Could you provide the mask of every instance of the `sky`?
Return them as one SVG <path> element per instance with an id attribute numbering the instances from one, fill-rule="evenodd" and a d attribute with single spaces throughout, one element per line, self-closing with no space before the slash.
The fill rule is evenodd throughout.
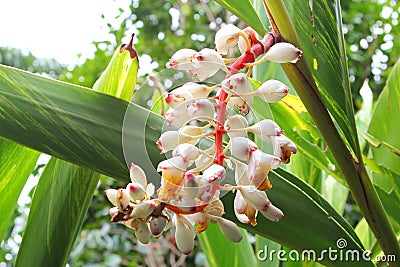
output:
<path id="1" fill-rule="evenodd" d="M 90 57 L 94 51 L 92 41 L 107 39 L 108 35 L 107 28 L 104 28 L 105 22 L 100 18 L 103 13 L 110 18 L 115 16 L 118 12 L 119 6 L 128 4 L 126 0 L 119 0 L 115 1 L 107 0 L 14 0 L 0 0 L 0 47 L 13 47 L 31 51 L 35 57 L 39 57 L 56 58 L 60 63 L 69 64 L 75 64 L 78 62 L 76 54 L 82 53 L 84 57 Z"/>

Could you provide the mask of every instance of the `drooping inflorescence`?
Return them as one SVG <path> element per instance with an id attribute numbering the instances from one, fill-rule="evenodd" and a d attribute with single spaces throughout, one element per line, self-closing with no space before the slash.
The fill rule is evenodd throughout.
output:
<path id="1" fill-rule="evenodd" d="M 234 210 L 237 218 L 240 222 L 255 225 L 258 212 L 273 222 L 283 218 L 283 212 L 271 203 L 265 191 L 272 187 L 268 177 L 270 170 L 278 168 L 280 164 L 289 162 L 291 154 L 296 153 L 296 145 L 285 136 L 283 131 L 275 121 L 268 119 L 261 120 L 250 126 L 245 116 L 250 112 L 254 96 L 258 97 L 267 103 L 277 102 L 288 94 L 289 88 L 279 80 L 267 80 L 254 91 L 249 78 L 252 66 L 267 60 L 279 63 L 295 63 L 301 54 L 300 50 L 288 43 L 280 42 L 280 35 L 269 33 L 260 41 L 250 27 L 242 30 L 233 25 L 225 25 L 217 33 L 215 39 L 216 50 L 207 48 L 197 51 L 190 49 L 181 49 L 172 56 L 168 64 L 171 68 L 187 71 L 201 82 L 222 70 L 226 73 L 226 78 L 216 85 L 212 86 L 193 82 L 187 83 L 169 92 L 165 99 L 170 108 L 165 115 L 166 124 L 174 129 L 163 132 L 157 142 L 161 153 L 168 153 L 169 158 L 159 163 L 156 171 L 161 172 L 161 186 L 156 191 L 152 184 L 148 184 L 146 176 L 141 168 L 133 163 L 130 168 L 131 181 L 126 188 L 106 190 L 107 197 L 114 206 L 109 211 L 113 222 L 119 222 L 135 230 L 138 240 L 143 243 L 148 243 L 152 235 L 157 237 L 173 223 L 176 227 L 175 238 L 178 249 L 187 255 L 192 251 L 196 234 L 206 230 L 209 223 L 217 223 L 225 236 L 233 242 L 239 242 L 242 237 L 236 224 L 222 217 L 224 213 L 224 205 L 219 199 L 221 191 L 235 191 Z M 273 147 L 273 154 L 264 153 L 248 136 L 249 132 L 263 141 L 270 142 Z M 222 57 L 237 44 L 242 55 L 234 60 L 226 60 Z M 234 183 L 221 185 L 227 173 L 227 168 L 234 169 Z M 213 140 L 211 147 L 201 148 L 199 141 L 206 138 Z M 249 66 L 249 70 L 246 74 L 238 71 Z M 256 58 L 262 55 L 261 59 L 255 63 Z M 225 63 L 234 61 L 230 66 Z"/>

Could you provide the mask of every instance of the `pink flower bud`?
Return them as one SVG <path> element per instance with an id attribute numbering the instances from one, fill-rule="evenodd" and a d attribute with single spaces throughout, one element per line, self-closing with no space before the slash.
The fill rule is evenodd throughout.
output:
<path id="1" fill-rule="evenodd" d="M 290 43 L 280 42 L 282 43 L 277 43 L 270 48 L 265 55 L 266 58 L 271 61 L 278 63 L 286 63 L 290 62 L 292 63 L 296 63 L 301 55 L 302 55 L 302 51 L 297 48 L 291 44 Z"/>
<path id="2" fill-rule="evenodd" d="M 166 227 L 167 223 L 167 218 L 166 218 L 163 216 L 158 216 L 156 217 L 152 217 L 152 219 L 150 221 L 150 230 L 153 235 L 157 238 L 159 237 Z"/>
<path id="3" fill-rule="evenodd" d="M 271 141 L 270 138 L 272 136 L 277 136 L 283 134 L 283 132 L 281 128 L 272 120 L 268 119 L 265 119 L 258 122 L 252 126 L 248 128 L 249 131 L 253 133 L 264 141 Z"/>
<path id="4" fill-rule="evenodd" d="M 191 49 L 181 49 L 174 53 L 174 54 L 169 61 L 168 65 L 173 68 L 177 69 L 178 70 L 188 70 L 192 68 L 192 66 L 191 61 L 193 56 L 197 53 L 195 50 Z"/>
<path id="5" fill-rule="evenodd" d="M 286 85 L 281 82 L 277 80 L 269 80 L 265 82 L 257 89 L 259 90 L 254 91 L 254 95 L 256 95 L 263 99 L 264 101 L 269 103 L 273 103 L 277 102 L 283 98 L 288 94 L 289 90 L 289 89 Z"/>
<path id="6" fill-rule="evenodd" d="M 161 151 L 161 153 L 165 153 L 175 148 L 179 143 L 179 132 L 177 131 L 167 131 L 163 133 L 162 133 L 160 137 L 157 142 L 157 145 L 158 147 Z"/>
<path id="7" fill-rule="evenodd" d="M 144 201 L 136 205 L 133 209 L 130 215 L 131 218 L 145 218 L 150 215 L 151 215 L 155 208 L 155 205 L 154 200 L 144 200 Z"/>
<path id="8" fill-rule="evenodd" d="M 249 106 L 253 105 L 252 104 L 253 98 L 252 96 L 241 96 L 253 92 L 250 84 L 247 77 L 244 73 L 238 73 L 229 77 L 220 83 L 223 90 L 227 92 L 229 95 L 233 95 L 228 102 L 228 107 L 230 108 L 235 107 L 241 111 L 245 115 L 247 115 L 249 111 Z"/>
<path id="9" fill-rule="evenodd" d="M 180 144 L 174 149 L 172 155 L 173 157 L 180 156 L 184 159 L 190 160 L 192 161 L 197 159 L 200 155 L 200 150 L 195 146 L 191 144 Z"/>
<path id="10" fill-rule="evenodd" d="M 238 159 L 247 161 L 249 160 L 250 152 L 251 152 L 258 149 L 257 145 L 252 141 L 244 137 L 235 137 L 230 140 L 229 148 L 231 152 L 232 156 L 233 156 Z"/>
<path id="11" fill-rule="evenodd" d="M 187 113 L 191 119 L 196 119 L 200 120 L 205 121 L 213 120 L 215 111 L 213 103 L 210 100 L 206 99 L 199 99 L 195 101 L 195 103 L 190 104 L 187 108 Z"/>
<path id="12" fill-rule="evenodd" d="M 229 49 L 235 46 L 238 42 L 240 29 L 232 24 L 228 24 L 223 26 L 222 26 L 220 30 L 218 30 L 215 36 L 215 41 L 216 49 L 220 54 L 225 55 L 228 53 Z"/>
<path id="13" fill-rule="evenodd" d="M 226 171 L 224 167 L 220 165 L 216 164 L 215 164 L 203 171 L 204 178 L 205 177 L 208 181 L 210 183 L 219 182 L 224 179 Z"/>
<path id="14" fill-rule="evenodd" d="M 133 183 L 137 183 L 141 184 L 143 188 L 146 188 L 147 184 L 147 180 L 145 172 L 139 166 L 134 164 L 135 163 L 131 163 L 130 170 L 130 178 L 132 182 Z"/>
<path id="15" fill-rule="evenodd" d="M 191 120 L 189 119 L 191 119 L 186 110 L 176 110 L 172 108 L 169 108 L 165 115 L 165 118 L 167 122 L 168 126 L 173 127 L 181 127 Z"/>
<path id="16" fill-rule="evenodd" d="M 176 225 L 175 238 L 178 249 L 183 253 L 187 255 L 188 255 L 192 252 L 194 245 L 194 240 L 196 233 L 194 228 L 192 224 L 184 217 L 180 215 L 178 215 L 174 218 L 176 218 Z"/>
<path id="17" fill-rule="evenodd" d="M 192 75 L 196 77 L 201 81 L 202 81 L 214 75 L 218 70 L 222 69 L 227 72 L 228 71 L 225 65 L 222 57 L 219 53 L 212 49 L 205 48 L 192 56 L 192 68 L 188 70 Z"/>
<path id="18" fill-rule="evenodd" d="M 128 192 L 130 196 L 133 201 L 140 201 L 144 199 L 146 194 L 145 190 L 141 184 L 137 183 L 129 183 L 126 187 L 126 189 Z"/>
<path id="19" fill-rule="evenodd" d="M 283 212 L 280 209 L 276 207 L 272 204 L 270 204 L 266 210 L 260 211 L 263 216 L 272 221 L 277 222 L 284 216 Z"/>
<path id="20" fill-rule="evenodd" d="M 237 225 L 231 221 L 221 217 L 217 220 L 218 226 L 219 226 L 221 231 L 224 235 L 227 238 L 231 241 L 237 243 L 241 241 L 242 239 L 242 235 Z"/>

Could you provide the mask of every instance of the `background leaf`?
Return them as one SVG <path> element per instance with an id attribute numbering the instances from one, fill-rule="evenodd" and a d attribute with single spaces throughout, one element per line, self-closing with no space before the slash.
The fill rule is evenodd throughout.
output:
<path id="1" fill-rule="evenodd" d="M 40 153 L 14 143 L 1 139 L 0 140 L 0 193 L 1 197 L 0 206 L 0 214 L 2 214 L 2 218 L 0 221 L 0 237 L 2 241 L 7 230 L 19 196 L 28 178 L 35 166 Z"/>

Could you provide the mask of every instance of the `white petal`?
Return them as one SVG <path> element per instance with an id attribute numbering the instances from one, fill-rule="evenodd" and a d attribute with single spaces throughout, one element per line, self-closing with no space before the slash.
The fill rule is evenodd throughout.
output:
<path id="1" fill-rule="evenodd" d="M 272 120 L 268 119 L 265 119 L 258 122 L 249 128 L 248 130 L 252 132 L 259 137 L 265 141 L 270 141 L 269 136 L 274 136 L 281 135 L 283 132 L 281 128 L 279 127 L 277 123 Z"/>
<path id="2" fill-rule="evenodd" d="M 252 186 L 241 186 L 239 187 L 238 187 L 243 197 L 250 206 L 257 210 L 261 211 L 265 211 L 268 207 L 270 204 L 270 202 L 265 192 L 263 191 L 257 190 L 256 187 Z"/>
<path id="3" fill-rule="evenodd" d="M 230 138 L 239 137 L 247 137 L 247 132 L 245 128 L 249 127 L 248 126 L 248 123 L 246 119 L 246 118 L 241 115 L 236 115 L 228 117 L 225 123 L 225 129 L 229 131 L 230 130 L 236 130 L 241 129 L 243 130 L 239 131 L 228 132 L 228 134 Z"/>
<path id="4" fill-rule="evenodd" d="M 179 143 L 179 132 L 177 131 L 167 131 L 163 133 L 162 133 L 160 137 L 157 142 L 157 145 L 158 147 L 161 151 L 161 153 L 165 153 L 175 148 Z"/>
<path id="5" fill-rule="evenodd" d="M 287 95 L 289 91 L 289 89 L 286 85 L 281 82 L 277 80 L 268 80 L 261 85 L 255 93 L 265 101 L 269 103 L 273 103 L 277 102 Z"/>
<path id="6" fill-rule="evenodd" d="M 137 183 L 129 183 L 126 187 L 126 189 L 128 192 L 130 196 L 133 201 L 139 201 L 144 199 L 146 194 L 145 190 L 141 184 Z"/>
<path id="7" fill-rule="evenodd" d="M 266 179 L 268 179 L 268 174 L 272 167 L 279 165 L 280 159 L 272 155 L 266 154 L 259 150 L 257 150 L 251 153 L 249 162 L 248 167 L 248 177 L 251 184 L 257 187 L 263 186 Z"/>
<path id="8" fill-rule="evenodd" d="M 195 101 L 195 103 L 190 104 L 187 108 L 187 112 L 190 118 L 192 119 L 196 119 L 205 121 L 209 121 L 214 119 L 214 115 L 215 111 L 213 103 L 210 100 L 206 99 L 199 99 Z"/>
<path id="9" fill-rule="evenodd" d="M 165 115 L 165 118 L 167 122 L 168 126 L 173 127 L 181 127 L 190 121 L 191 118 L 190 117 L 186 111 L 187 110 L 176 110 L 172 108 L 169 108 Z"/>
<path id="10" fill-rule="evenodd" d="M 176 226 L 175 237 L 177 246 L 180 251 L 185 254 L 188 255 L 192 252 L 194 245 L 195 230 L 188 220 L 182 216 L 178 215 L 176 217 Z"/>
<path id="11" fill-rule="evenodd" d="M 191 94 L 195 99 L 204 98 L 208 97 L 208 96 L 213 89 L 212 87 L 208 87 L 202 84 L 194 83 L 195 82 L 191 82 L 184 84 L 181 88 Z"/>
<path id="12" fill-rule="evenodd" d="M 202 81 L 214 75 L 218 70 L 222 69 L 226 69 L 222 56 L 219 53 L 212 49 L 204 48 L 192 57 L 192 61 L 193 69 L 187 70 L 201 81 Z"/>
<path id="13" fill-rule="evenodd" d="M 118 206 L 118 200 L 117 196 L 118 190 L 114 189 L 108 189 L 104 191 L 106 192 L 105 193 L 108 199 L 114 206 Z"/>
<path id="14" fill-rule="evenodd" d="M 143 243 L 144 244 L 148 244 L 150 241 L 151 234 L 148 226 L 147 223 L 141 220 L 135 220 L 137 224 L 137 228 L 135 230 L 135 234 L 139 242 Z"/>
<path id="15" fill-rule="evenodd" d="M 138 183 L 142 185 L 144 189 L 147 185 L 147 180 L 146 175 L 142 168 L 137 165 L 136 166 L 133 162 L 130 167 L 130 178 L 133 183 Z"/>

